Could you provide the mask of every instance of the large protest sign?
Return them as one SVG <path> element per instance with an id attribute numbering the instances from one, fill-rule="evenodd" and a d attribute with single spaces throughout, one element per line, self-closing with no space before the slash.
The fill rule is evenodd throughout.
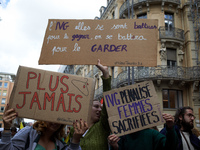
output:
<path id="1" fill-rule="evenodd" d="M 152 19 L 122 19 L 100 20 L 66 20 L 50 19 L 47 27 L 39 60 L 39 64 L 54 64 L 77 65 L 97 65 L 97 58 L 104 62 L 104 65 L 111 66 L 145 66 L 150 67 L 157 66 L 157 51 L 158 29 L 158 20 Z"/>
<path id="2" fill-rule="evenodd" d="M 153 85 L 153 81 L 146 81 L 140 83 L 128 86 L 122 88 L 114 89 L 110 91 L 106 92 L 104 92 L 104 99 L 106 106 L 109 118 L 109 123 L 112 133 L 116 134 L 116 135 L 120 136 L 128 134 L 148 128 L 155 126 L 160 125 L 164 123 L 164 119 L 162 117 L 162 109 L 158 101 L 157 95 Z"/>
<path id="3" fill-rule="evenodd" d="M 18 112 L 18 116 L 24 118 L 28 118 L 37 120 L 41 120 L 66 124 L 72 125 L 74 120 L 82 119 L 86 121 L 90 118 L 91 110 L 94 94 L 95 83 L 94 79 L 90 78 L 85 78 L 78 76 L 67 74 L 48 71 L 20 66 L 18 70 L 17 77 L 15 81 L 9 104 L 11 108 L 15 108 L 16 112 Z"/>

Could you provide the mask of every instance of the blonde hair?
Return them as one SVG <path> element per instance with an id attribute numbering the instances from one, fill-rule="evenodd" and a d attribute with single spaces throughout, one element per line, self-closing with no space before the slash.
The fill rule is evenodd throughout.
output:
<path id="1" fill-rule="evenodd" d="M 44 134 L 45 130 L 46 132 L 47 127 L 47 123 L 44 121 L 38 121 L 33 124 L 33 128 L 39 133 L 41 133 L 41 135 Z M 62 139 L 65 135 L 65 126 L 67 125 L 61 124 L 60 128 L 55 132 L 53 136 L 60 140 L 62 140 Z"/>
<path id="2" fill-rule="evenodd" d="M 200 136 L 200 132 L 197 128 L 193 128 L 192 131 L 193 134 L 198 137 Z"/>

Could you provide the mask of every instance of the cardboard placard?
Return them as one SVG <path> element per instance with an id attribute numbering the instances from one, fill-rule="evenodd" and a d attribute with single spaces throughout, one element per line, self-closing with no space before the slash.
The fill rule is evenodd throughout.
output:
<path id="1" fill-rule="evenodd" d="M 112 133 L 116 134 L 116 135 L 120 136 L 128 134 L 148 128 L 159 125 L 164 124 L 164 120 L 162 116 L 162 109 L 160 104 L 158 101 L 157 95 L 152 81 L 146 81 L 136 84 L 127 86 L 122 88 L 114 89 L 110 91 L 106 92 L 103 93 L 104 97 L 104 99 L 108 114 L 109 118 L 109 123 Z"/>
<path id="2" fill-rule="evenodd" d="M 97 63 L 96 59 L 100 59 L 105 65 L 110 66 L 143 66 L 152 67 L 157 66 L 157 51 L 158 29 L 158 19 L 122 19 L 100 20 L 66 20 L 50 19 L 47 27 L 39 60 L 39 64 L 53 64 L 76 65 L 96 65 Z"/>
<path id="3" fill-rule="evenodd" d="M 78 76 L 67 74 L 48 71 L 37 69 L 19 66 L 17 76 L 15 81 L 13 90 L 11 94 L 10 103 L 9 101 L 10 108 L 15 108 L 16 112 L 18 112 L 19 117 L 53 122 L 72 125 L 74 120 L 78 120 L 81 118 L 86 121 L 90 120 L 91 109 L 94 96 L 95 80 L 91 78 L 86 78 Z"/>

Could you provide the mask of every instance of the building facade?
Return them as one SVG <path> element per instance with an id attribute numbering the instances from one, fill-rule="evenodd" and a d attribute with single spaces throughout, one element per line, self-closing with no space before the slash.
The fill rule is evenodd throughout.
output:
<path id="1" fill-rule="evenodd" d="M 148 80 L 152 80 L 154 84 L 159 100 L 163 107 L 163 112 L 174 115 L 177 108 L 184 106 L 190 106 L 194 109 L 194 113 L 196 117 L 195 123 L 195 127 L 200 128 L 200 55 L 199 51 L 200 37 L 199 21 L 200 3 L 198 0 L 107 0 L 107 6 L 100 6 L 100 16 L 94 18 L 103 20 L 112 19 L 158 19 L 158 33 L 159 35 L 157 45 L 157 67 L 109 67 L 110 71 L 110 75 L 112 75 L 112 88 L 117 88 L 125 86 L 129 84 L 136 83 Z M 91 65 L 74 65 L 69 66 L 65 66 L 61 72 L 69 73 L 79 75 L 86 77 L 94 77 L 96 80 L 96 87 L 95 96 L 101 98 L 102 96 L 102 89 L 101 74 L 95 66 Z"/>
<path id="2" fill-rule="evenodd" d="M 4 110 L 6 106 L 9 102 L 10 95 L 13 88 L 15 76 L 14 74 L 4 73 L 0 73 L 0 128 L 3 128 L 4 127 L 3 124 L 2 118 Z"/>

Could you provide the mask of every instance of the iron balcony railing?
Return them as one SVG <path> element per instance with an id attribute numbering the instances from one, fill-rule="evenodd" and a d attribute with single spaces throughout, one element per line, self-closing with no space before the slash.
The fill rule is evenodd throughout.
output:
<path id="1" fill-rule="evenodd" d="M 84 65 L 77 65 L 75 71 L 75 73 L 76 75 L 78 71 L 83 68 Z"/>
<path id="2" fill-rule="evenodd" d="M 160 26 L 159 29 L 159 35 L 160 39 L 169 39 L 167 38 L 174 39 L 184 41 L 184 30 L 177 28 L 174 27 L 170 28 L 171 29 L 164 27 L 166 26 Z"/>
<path id="3" fill-rule="evenodd" d="M 149 80 L 158 79 L 169 79 L 178 80 L 191 81 L 200 80 L 200 66 L 188 67 L 182 67 L 178 66 L 174 67 L 162 66 L 159 66 L 155 67 L 134 67 L 134 80 L 137 81 Z M 128 80 L 128 71 L 122 71 L 117 77 L 115 81 L 117 83 L 112 83 L 115 84 L 117 88 L 119 85 L 127 82 Z M 132 80 L 132 70 L 130 73 L 130 77 Z"/>
<path id="4" fill-rule="evenodd" d="M 101 86 L 96 89 L 95 90 L 95 98 L 101 97 L 103 92 L 103 86 Z"/>
<path id="5" fill-rule="evenodd" d="M 97 67 L 95 65 L 92 67 L 94 68 L 90 70 L 86 76 L 87 77 L 92 77 L 99 71 Z"/>
<path id="6" fill-rule="evenodd" d="M 167 2 L 175 4 L 180 5 L 180 0 L 133 0 L 133 4 L 132 3 L 132 0 L 128 0 L 124 2 L 120 8 L 119 12 L 120 18 L 124 15 L 122 14 L 127 14 L 128 8 L 129 5 L 130 9 L 131 12 L 132 4 L 133 6 L 133 8 L 137 7 L 139 4 L 146 2 L 150 3 L 152 2 L 156 3 L 154 2 L 161 2 L 159 3 L 163 2 Z"/>
<path id="7" fill-rule="evenodd" d="M 99 70 L 95 65 L 93 66 L 94 74 L 98 72 Z"/>
<path id="8" fill-rule="evenodd" d="M 189 81 L 187 82 L 193 81 L 200 80 L 200 66 L 188 67 L 182 67 L 178 66 L 174 67 L 164 66 L 159 66 L 155 67 L 134 67 L 134 81 L 138 81 L 153 80 L 161 79 L 166 80 L 171 80 Z M 116 76 L 118 77 L 112 79 L 112 84 L 111 82 L 112 88 L 112 89 L 117 88 L 123 85 L 127 85 L 128 83 L 128 71 L 126 70 L 122 72 Z M 103 87 L 101 86 L 95 90 L 95 96 L 100 97 L 98 96 L 102 96 L 103 91 Z M 132 69 L 130 72 L 130 80 L 132 80 Z"/>
<path id="9" fill-rule="evenodd" d="M 104 11 L 100 17 L 100 19 L 104 17 L 104 14 L 105 16 L 107 11 L 110 11 L 108 10 L 111 4 L 114 3 L 114 0 L 110 0 L 107 5 L 107 6 Z"/>
<path id="10" fill-rule="evenodd" d="M 87 77 L 92 77 L 93 75 L 93 70 L 94 69 L 90 70 L 86 76 Z"/>
<path id="11" fill-rule="evenodd" d="M 74 74 L 74 65 L 67 65 L 65 68 L 64 73 L 69 74 Z"/>
<path id="12" fill-rule="evenodd" d="M 146 0 L 149 2 L 154 2 L 158 1 L 167 2 L 173 3 L 180 4 L 180 0 Z"/>

